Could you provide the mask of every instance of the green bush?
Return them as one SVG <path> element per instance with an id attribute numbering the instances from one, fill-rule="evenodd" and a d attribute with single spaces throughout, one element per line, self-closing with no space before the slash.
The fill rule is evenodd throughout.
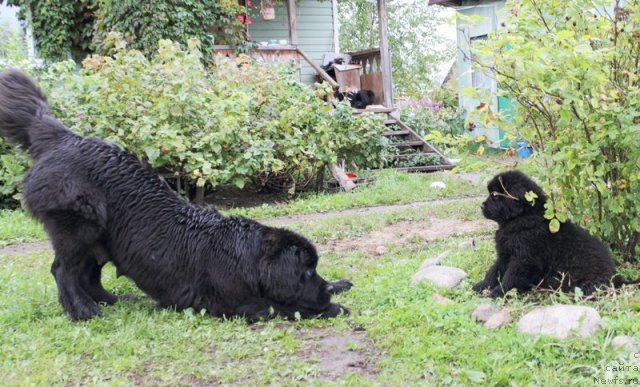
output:
<path id="1" fill-rule="evenodd" d="M 158 48 L 158 43 L 162 38 L 180 42 L 184 49 L 189 39 L 196 38 L 200 40 L 205 60 L 210 61 L 214 42 L 220 44 L 242 45 L 246 43 L 244 26 L 236 16 L 244 12 L 244 7 L 239 5 L 237 1 L 198 0 L 151 1 L 123 0 L 98 0 L 92 45 L 98 54 L 109 55 L 114 53 L 116 41 L 109 36 L 114 33 L 125 40 L 129 47 L 141 51 L 149 58 L 155 54 Z"/>
<path id="2" fill-rule="evenodd" d="M 53 114 L 78 133 L 107 139 L 135 152 L 164 174 L 188 184 L 216 186 L 230 183 L 240 187 L 253 180 L 263 185 L 275 180 L 287 180 L 294 190 L 297 180 L 313 175 L 325 165 L 343 157 L 363 168 L 381 164 L 386 151 L 386 140 L 382 139 L 383 122 L 369 113 L 354 118 L 347 103 L 338 104 L 335 108 L 325 102 L 310 88 L 300 83 L 293 65 L 284 64 L 275 66 L 253 63 L 247 56 L 231 61 L 221 58 L 217 65 L 209 70 L 203 66 L 198 41 L 190 41 L 187 51 L 171 41 L 160 41 L 157 55 L 149 59 L 137 50 L 121 50 L 113 57 L 89 57 L 83 63 L 85 69 L 78 75 L 71 62 L 62 62 L 36 74 L 48 94 Z"/>
<path id="3" fill-rule="evenodd" d="M 443 101 L 435 101 L 426 96 L 417 100 L 409 99 L 403 102 L 401 106 L 401 119 L 410 127 L 422 136 L 424 136 L 435 130 L 447 134 L 454 135 L 462 133 L 464 126 L 464 118 L 461 111 L 455 107 L 445 106 Z"/>
<path id="4" fill-rule="evenodd" d="M 504 125 L 505 130 L 528 141 L 538 152 L 541 176 L 550 196 L 547 214 L 553 230 L 569 215 L 606 241 L 621 256 L 627 259 L 638 256 L 637 248 L 640 238 L 640 76 L 638 69 L 640 54 L 640 2 L 636 0 L 623 3 L 619 1 L 556 0 L 538 1 L 509 1 L 504 9 L 512 10 L 503 27 L 478 52 L 477 57 L 486 58 L 485 67 L 493 71 L 505 93 L 519 103 L 517 114 L 513 122 Z M 500 118 L 483 105 L 480 109 L 486 122 Z"/>
<path id="5" fill-rule="evenodd" d="M 0 208 L 7 205 L 14 206 L 20 198 L 19 193 L 22 187 L 22 176 L 26 170 L 27 160 L 25 155 L 15 150 L 0 137 Z M 0 71 L 9 68 L 20 68 L 32 74 L 37 72 L 37 68 L 36 63 L 28 59 L 26 52 L 26 45 L 23 39 L 16 33 L 11 33 L 0 30 Z"/>
<path id="6" fill-rule="evenodd" d="M 39 55 L 47 61 L 58 61 L 70 58 L 81 60 L 89 53 L 112 54 L 115 48 L 113 43 L 126 41 L 129 46 L 143 52 L 149 57 L 155 54 L 160 39 L 170 39 L 181 43 L 186 48 L 187 39 L 198 38 L 202 43 L 205 61 L 211 59 L 211 50 L 215 38 L 219 44 L 228 44 L 242 46 L 246 44 L 245 26 L 236 16 L 245 12 L 245 8 L 234 0 L 183 0 L 161 1 L 107 0 L 0 0 L 0 4 L 5 3 L 20 7 L 19 16 L 21 20 L 32 24 Z M 125 40 L 113 39 L 110 35 L 120 36 Z"/>

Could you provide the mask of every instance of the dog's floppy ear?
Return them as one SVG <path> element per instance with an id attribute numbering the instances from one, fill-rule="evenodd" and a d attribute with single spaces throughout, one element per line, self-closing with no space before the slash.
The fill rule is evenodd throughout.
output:
<path id="1" fill-rule="evenodd" d="M 286 231 L 275 229 L 265 229 L 263 236 L 261 251 L 262 252 L 259 264 L 260 288 L 263 296 L 282 303 L 286 303 L 294 301 L 298 298 L 302 290 L 302 286 L 301 279 L 305 268 L 303 262 L 302 251 L 303 247 L 296 244 L 289 238 Z"/>

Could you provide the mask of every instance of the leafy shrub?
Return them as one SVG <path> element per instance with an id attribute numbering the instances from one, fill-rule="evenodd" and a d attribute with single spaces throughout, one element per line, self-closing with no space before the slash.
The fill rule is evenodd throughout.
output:
<path id="1" fill-rule="evenodd" d="M 464 125 L 464 118 L 461 111 L 454 107 L 449 107 L 444 105 L 443 101 L 435 101 L 426 96 L 418 100 L 408 99 L 401 106 L 401 118 L 405 123 L 422 136 L 424 136 L 434 130 L 453 135 L 462 133 Z"/>
<path id="2" fill-rule="evenodd" d="M 45 1 L 29 0 L 7 0 L 7 4 L 21 7 L 18 15 L 22 21 L 27 21 L 26 11 L 31 10 L 31 22 L 37 46 L 42 57 L 51 60 L 62 60 L 67 58 L 69 54 L 77 54 L 81 56 L 89 49 L 93 32 L 93 24 L 94 20 L 93 13 L 97 6 L 97 0 L 49 0 Z"/>
<path id="3" fill-rule="evenodd" d="M 525 0 L 508 2 L 506 9 L 512 10 L 503 27 L 479 51 L 477 57 L 486 58 L 485 67 L 493 71 L 501 87 L 520 105 L 513 123 L 503 123 L 505 130 L 529 141 L 539 155 L 540 171 L 550 197 L 546 214 L 554 230 L 569 215 L 608 242 L 617 253 L 628 259 L 638 255 L 636 248 L 640 241 L 640 108 L 640 76 L 638 68 L 640 29 L 640 1 L 627 1 L 625 5 L 619 1 L 554 0 L 540 1 Z M 484 105 L 484 120 L 497 122 L 499 118 Z"/>
<path id="4" fill-rule="evenodd" d="M 17 152 L 0 137 L 0 207 L 7 204 L 11 205 L 16 204 L 20 197 L 18 193 L 21 189 L 22 185 L 22 176 L 26 170 L 27 160 L 24 154 Z M 26 52 L 26 45 L 23 39 L 16 33 L 5 32 L 0 29 L 0 71 L 9 68 L 21 68 L 32 74 L 38 71 L 38 67 L 36 63 L 28 59 Z"/>
<path id="5" fill-rule="evenodd" d="M 245 11 L 235 0 L 185 0 L 163 1 L 103 0 L 6 0 L 7 4 L 20 7 L 19 18 L 27 22 L 27 10 L 30 10 L 31 22 L 40 56 L 49 61 L 56 61 L 68 59 L 70 54 L 81 61 L 87 53 L 112 54 L 115 42 L 122 42 L 109 36 L 113 33 L 123 38 L 133 48 L 140 50 L 149 57 L 156 53 L 159 39 L 169 39 L 180 42 L 185 49 L 188 38 L 197 38 L 202 42 L 205 59 L 210 59 L 214 36 L 220 44 L 241 45 L 245 43 L 245 28 L 236 15 Z M 1 5 L 5 0 L 0 0 Z"/>
<path id="6" fill-rule="evenodd" d="M 95 31 L 92 42 L 96 53 L 103 55 L 113 54 L 118 40 L 111 39 L 109 35 L 115 33 L 126 41 L 129 47 L 141 51 L 148 57 L 153 56 L 158 48 L 158 42 L 162 39 L 178 41 L 185 49 L 188 39 L 195 38 L 200 40 L 205 59 L 209 61 L 215 38 L 218 44 L 229 44 L 236 45 L 245 43 L 244 27 L 235 15 L 244 11 L 244 7 L 233 1 L 198 0 L 156 1 L 149 2 L 133 0 L 100 0 L 96 14 Z"/>
<path id="7" fill-rule="evenodd" d="M 387 145 L 381 134 L 384 129 L 384 122 L 368 114 L 354 117 L 347 103 L 340 103 L 334 108 L 319 98 L 316 92 L 298 81 L 295 69 L 290 65 L 267 66 L 254 63 L 247 57 L 240 57 L 237 62 L 223 59 L 210 71 L 203 66 L 198 41 L 190 41 L 188 50 L 182 50 L 178 44 L 160 40 L 158 54 L 149 60 L 137 50 L 121 50 L 113 57 L 91 56 L 83 62 L 85 68 L 80 75 L 74 71 L 73 62 L 61 62 L 37 74 L 49 96 L 52 112 L 72 129 L 84 135 L 108 139 L 135 152 L 164 174 L 183 183 L 215 186 L 231 183 L 241 188 L 249 181 L 266 182 L 286 176 L 290 180 L 313 174 L 328 163 L 335 163 L 339 155 L 362 167 L 381 164 Z"/>

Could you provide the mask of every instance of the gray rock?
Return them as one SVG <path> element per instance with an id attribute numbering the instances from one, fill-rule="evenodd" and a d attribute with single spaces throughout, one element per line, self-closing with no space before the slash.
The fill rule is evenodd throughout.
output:
<path id="1" fill-rule="evenodd" d="M 428 266 L 418 271 L 412 278 L 410 283 L 414 284 L 424 280 L 425 280 L 438 287 L 448 288 L 452 288 L 459 284 L 467 275 L 464 271 L 458 268 L 445 266 Z"/>
<path id="2" fill-rule="evenodd" d="M 449 304 L 454 302 L 450 299 L 439 294 L 435 293 L 432 296 L 432 301 L 437 304 Z"/>
<path id="3" fill-rule="evenodd" d="M 517 326 L 518 332 L 533 335 L 543 335 L 550 336 L 562 339 L 572 336 L 588 337 L 600 329 L 600 314 L 594 309 L 589 307 L 573 305 L 552 305 L 554 306 L 539 307 L 523 316 L 519 321 Z"/>
<path id="4" fill-rule="evenodd" d="M 479 246 L 476 243 L 474 239 L 472 239 L 468 241 L 464 241 L 459 244 L 459 247 L 462 249 L 471 248 L 476 251 L 479 250 Z"/>
<path id="5" fill-rule="evenodd" d="M 512 317 L 508 308 L 499 308 L 498 306 L 490 304 L 481 304 L 472 312 L 471 317 L 475 319 L 476 322 L 483 323 L 484 326 L 489 329 L 494 329 L 499 328 L 512 322 Z"/>
<path id="6" fill-rule="evenodd" d="M 640 351 L 640 344 L 636 341 L 634 337 L 630 336 L 617 336 L 613 338 L 611 346 L 615 349 L 621 348 L 630 351 Z"/>
<path id="7" fill-rule="evenodd" d="M 481 322 L 483 323 L 488 321 L 491 317 L 493 315 L 499 311 L 499 307 L 495 305 L 489 304 L 481 304 L 472 312 L 471 316 L 475 319 L 476 322 Z"/>
<path id="8" fill-rule="evenodd" d="M 440 265 L 442 261 L 443 260 L 448 256 L 450 252 L 446 251 L 433 258 L 428 258 L 424 260 L 418 270 L 418 272 L 430 266 Z"/>
<path id="9" fill-rule="evenodd" d="M 385 254 L 387 250 L 385 246 L 384 245 L 380 245 L 376 247 L 376 254 L 379 255 L 383 255 Z"/>
<path id="10" fill-rule="evenodd" d="M 510 312 L 508 308 L 502 308 L 501 310 L 494 314 L 485 322 L 484 326 L 489 329 L 496 329 L 511 323 L 513 319 Z"/>

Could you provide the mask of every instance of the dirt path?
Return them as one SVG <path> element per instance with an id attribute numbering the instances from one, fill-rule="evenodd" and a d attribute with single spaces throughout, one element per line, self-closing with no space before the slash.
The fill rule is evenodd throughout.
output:
<path id="1" fill-rule="evenodd" d="M 398 245 L 406 243 L 417 237 L 429 242 L 455 234 L 477 231 L 494 226 L 493 222 L 485 220 L 440 219 L 435 217 L 431 217 L 424 220 L 418 221 L 408 221 L 400 222 L 390 225 L 357 238 L 348 238 L 330 241 L 324 244 L 317 244 L 318 252 L 337 251 L 347 251 L 358 250 L 373 254 L 381 254 L 385 252 L 387 247 L 391 245 Z"/>
<path id="2" fill-rule="evenodd" d="M 49 241 L 41 241 L 39 242 L 29 242 L 12 245 L 7 246 L 3 248 L 0 248 L 0 256 L 6 256 L 23 254 L 33 252 L 52 250 L 51 245 Z"/>
<path id="3" fill-rule="evenodd" d="M 339 216 L 344 216 L 357 214 L 386 213 L 398 210 L 420 207 L 426 205 L 435 205 L 483 198 L 483 196 L 465 196 L 461 197 L 414 202 L 403 204 L 355 208 L 317 213 L 293 215 L 262 219 L 258 221 L 275 226 L 283 226 L 291 223 L 315 220 Z M 40 251 L 48 251 L 53 249 L 48 241 L 30 242 L 10 245 L 0 249 L 0 256 L 16 255 Z M 384 229 L 370 234 L 372 241 L 382 241 L 375 246 L 383 245 L 390 239 L 397 237 L 398 231 L 408 226 L 403 223 L 410 223 L 409 228 L 424 227 L 421 222 L 403 222 L 396 225 L 392 225 Z M 457 232 L 470 231 L 465 229 L 468 225 L 463 221 L 459 221 L 455 224 L 446 225 L 440 220 L 436 223 L 417 233 L 424 236 L 431 235 L 437 235 L 444 231 Z M 405 237 L 399 243 L 412 237 L 415 233 L 406 232 Z M 320 250 L 331 249 L 330 245 L 321 245 Z M 352 239 L 354 244 L 360 239 Z M 341 248 L 337 242 L 335 248 Z M 351 248 L 345 244 L 344 248 Z"/>
<path id="4" fill-rule="evenodd" d="M 275 226 L 281 226 L 292 223 L 322 219 L 339 216 L 375 213 L 386 213 L 399 210 L 420 207 L 426 205 L 434 205 L 480 199 L 485 197 L 485 195 L 474 195 L 424 201 L 413 202 L 404 204 L 376 206 L 368 207 L 356 208 L 307 214 L 290 215 L 272 218 L 258 219 L 258 221 Z"/>

